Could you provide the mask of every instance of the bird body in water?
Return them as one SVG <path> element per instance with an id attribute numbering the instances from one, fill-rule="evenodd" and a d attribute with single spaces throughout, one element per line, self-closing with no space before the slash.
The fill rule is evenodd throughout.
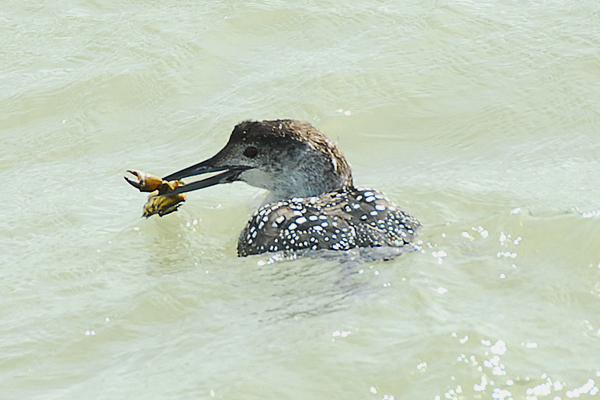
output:
<path id="1" fill-rule="evenodd" d="M 271 120 L 267 121 L 244 121 L 235 127 L 226 146 L 211 158 L 165 177 L 166 182 L 206 173 L 219 172 L 211 177 L 177 187 L 171 194 L 178 194 L 218 184 L 242 181 L 270 192 L 263 206 L 255 212 L 240 235 L 238 243 L 238 256 L 246 256 L 268 252 L 312 250 L 347 250 L 358 247 L 401 247 L 411 244 L 420 224 L 416 219 L 398 207 L 382 193 L 374 190 L 354 187 L 350 166 L 341 152 L 329 139 L 308 123 L 295 120 Z"/>

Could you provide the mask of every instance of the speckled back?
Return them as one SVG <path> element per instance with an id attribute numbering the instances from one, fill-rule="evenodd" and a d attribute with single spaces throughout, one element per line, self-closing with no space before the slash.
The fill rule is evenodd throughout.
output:
<path id="1" fill-rule="evenodd" d="M 346 250 L 357 247 L 372 247 L 385 246 L 400 247 L 412 242 L 416 230 L 421 224 L 408 214 L 401 210 L 382 193 L 374 190 L 358 188 L 352 188 L 327 193 L 317 196 L 302 198 L 294 198 L 265 205 L 255 212 L 242 232 L 238 242 L 238 255 L 243 256 L 271 252 L 291 250 L 295 251 L 307 249 L 316 250 L 326 249 L 335 250 Z"/>

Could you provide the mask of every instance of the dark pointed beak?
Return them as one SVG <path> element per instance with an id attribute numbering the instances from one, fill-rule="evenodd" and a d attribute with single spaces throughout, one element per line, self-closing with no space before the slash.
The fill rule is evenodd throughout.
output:
<path id="1" fill-rule="evenodd" d="M 208 178 L 193 182 L 178 187 L 173 191 L 168 194 L 176 194 L 188 192 L 208 187 L 219 184 L 235 182 L 243 171 L 252 168 L 247 166 L 214 166 L 214 157 L 212 158 L 191 166 L 171 174 L 162 179 L 168 181 L 179 180 L 188 177 L 210 173 L 221 172 Z"/>

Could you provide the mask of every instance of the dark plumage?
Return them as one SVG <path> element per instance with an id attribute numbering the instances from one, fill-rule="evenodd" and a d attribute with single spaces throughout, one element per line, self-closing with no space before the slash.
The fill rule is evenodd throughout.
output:
<path id="1" fill-rule="evenodd" d="M 388 246 L 399 247 L 410 243 L 419 224 L 417 220 L 395 206 L 383 193 L 371 190 L 358 188 L 348 188 L 306 198 L 294 198 L 267 204 L 259 209 L 249 221 L 240 236 L 238 243 L 238 255 L 243 256 L 285 250 L 321 249 L 346 250 L 357 247 L 365 247 Z"/>
<path id="2" fill-rule="evenodd" d="M 267 252 L 329 249 L 334 250 L 346 250 L 357 247 L 377 247 L 382 246 L 401 247 L 411 243 L 420 224 L 416 219 L 400 209 L 381 192 L 354 187 L 350 167 L 340 150 L 315 128 L 308 123 L 294 120 L 276 120 L 272 121 L 245 121 L 235 127 L 226 146 L 210 159 L 165 177 L 167 181 L 208 172 L 223 172 L 212 177 L 177 188 L 175 193 L 181 193 L 221 183 L 241 181 L 270 191 L 264 205 L 255 212 L 242 232 L 238 242 L 238 256 L 245 256 Z"/>

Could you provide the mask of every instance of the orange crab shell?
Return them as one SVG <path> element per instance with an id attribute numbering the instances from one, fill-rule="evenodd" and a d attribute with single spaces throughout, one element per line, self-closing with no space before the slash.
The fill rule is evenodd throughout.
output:
<path id="1" fill-rule="evenodd" d="M 147 218 L 153 215 L 157 214 L 161 217 L 177 210 L 181 204 L 187 199 L 187 194 L 180 194 L 172 195 L 166 194 L 164 195 L 154 195 L 150 196 L 147 202 L 144 206 L 142 216 Z"/>

